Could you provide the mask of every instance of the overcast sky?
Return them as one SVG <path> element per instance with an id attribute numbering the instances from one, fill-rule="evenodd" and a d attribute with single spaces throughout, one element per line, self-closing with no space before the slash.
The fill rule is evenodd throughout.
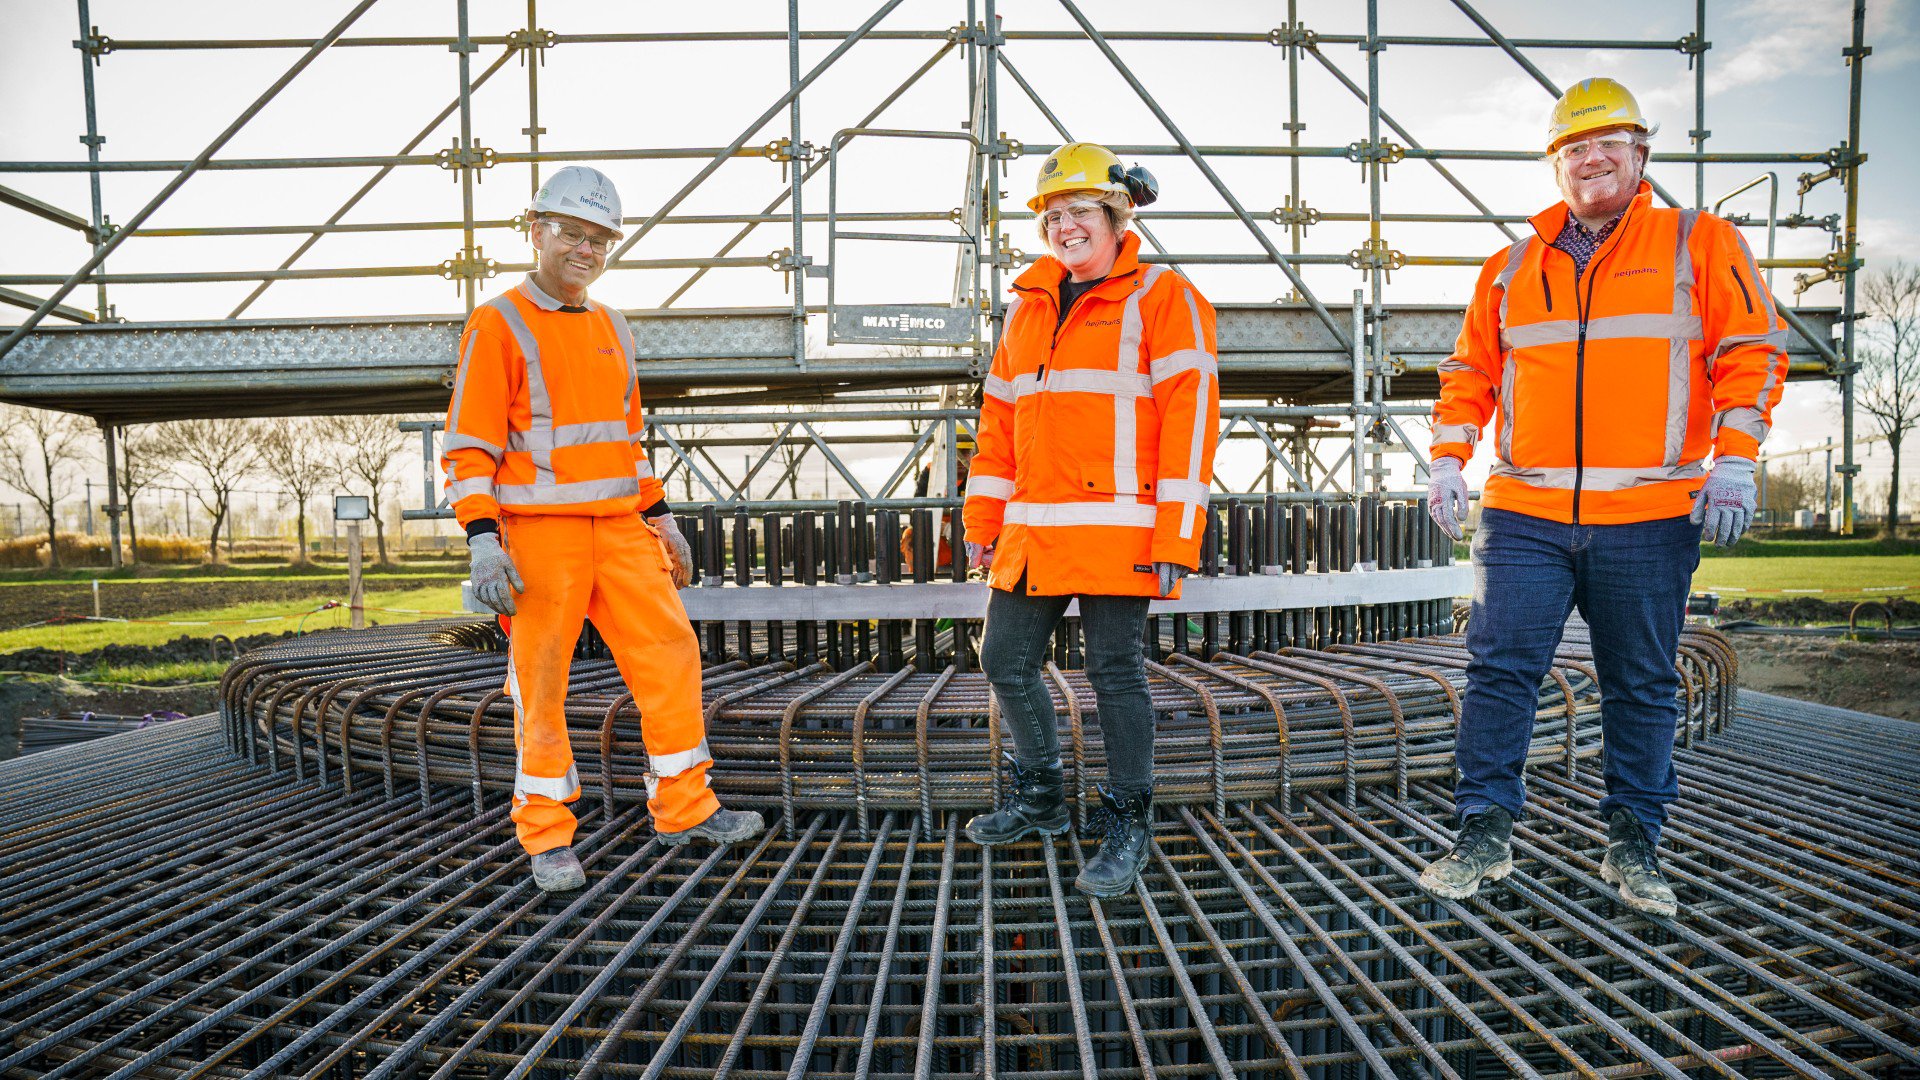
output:
<path id="1" fill-rule="evenodd" d="M 723 146 L 786 88 L 785 42 L 652 45 L 571 45 L 551 50 L 539 75 L 544 150 Z M 1825 151 L 1846 138 L 1849 5 L 1798 0 L 1710 0 L 1707 19 L 1709 151 Z M 362 48 L 328 52 L 229 144 L 224 158 L 396 153 L 457 91 L 456 58 L 442 47 Z M 298 56 L 298 49 L 162 52 L 125 48 L 94 69 L 107 160 L 190 159 Z M 1395 46 L 1381 54 L 1381 104 L 1426 147 L 1540 150 L 1550 96 L 1498 49 Z M 1918 240 L 1914 103 L 1920 100 L 1916 0 L 1869 3 L 1861 231 L 1868 267 L 1913 250 Z M 1284 144 L 1286 52 L 1265 43 L 1120 43 L 1115 47 L 1185 134 L 1197 144 Z M 0 160 L 85 160 L 76 13 L 72 4 L 0 0 L 0 99 L 8 102 Z M 335 168 L 200 174 L 154 215 L 148 227 L 321 222 L 372 173 L 371 169 Z M 1075 137 L 1119 144 L 1170 143 L 1164 129 L 1088 43 L 1012 42 L 1005 51 Z M 93 0 L 92 22 L 118 40 L 318 36 L 351 5 Z M 961 200 L 963 155 L 952 145 L 873 140 L 843 154 L 841 208 L 948 210 Z M 1529 49 L 1529 57 L 1559 84 L 1602 73 L 1625 81 L 1662 127 L 1655 149 L 1684 150 L 1693 119 L 1693 74 L 1676 50 Z M 1508 36 L 1674 41 L 1693 31 L 1692 5 L 1634 0 L 1590 5 L 1484 0 L 1477 8 Z M 854 122 L 939 48 L 933 41 L 872 41 L 858 44 L 804 96 L 803 138 L 820 145 Z M 538 23 L 560 33 L 786 28 L 784 2 L 619 6 L 545 0 Z M 257 316 L 459 312 L 459 295 L 446 280 L 393 279 L 276 283 L 248 313 Z M 952 286 L 949 245 L 845 244 L 837 257 L 840 298 L 861 303 L 942 300 Z M 275 267 L 300 238 L 134 238 L 109 263 L 118 272 Z M 1286 3 L 1085 3 L 1100 28 L 1263 33 L 1287 20 Z M 347 221 L 447 221 L 460 215 L 460 190 L 448 171 L 400 168 Z M 458 231 L 326 238 L 299 266 L 435 265 L 458 252 Z M 956 130 L 966 117 L 966 61 L 957 49 L 877 122 L 892 127 Z M 137 320 L 223 318 L 252 285 L 115 286 L 118 314 Z M 1342 146 L 1366 137 L 1364 107 L 1309 58 L 1299 72 L 1306 144 Z M 76 233 L 3 209 L 10 242 L 0 248 L 0 273 L 68 273 L 87 256 Z M 1451 168 L 1499 213 L 1532 213 L 1558 198 L 1545 164 L 1459 162 Z M 527 75 L 516 59 L 474 95 L 474 133 L 483 146 L 525 150 Z M 678 213 L 756 212 L 784 186 L 778 164 L 744 159 L 726 164 Z M 1492 225 L 1387 225 L 1388 243 L 1407 254 L 1487 255 L 1506 241 Z M 631 217 L 652 212 L 704 163 L 685 159 L 609 164 Z M 1827 384 L 1795 384 L 1778 413 L 1770 449 L 1799 445 L 1838 430 Z M 1221 158 L 1211 163 L 1255 215 L 1281 205 L 1289 191 L 1284 158 Z M 388 0 L 363 17 L 349 36 L 453 33 L 455 4 Z M 1394 165 L 1384 196 L 1388 212 L 1472 212 L 1424 163 Z M 1383 0 L 1381 33 L 1474 36 L 1472 22 L 1447 0 Z M 781 304 L 782 278 L 763 269 L 712 272 L 681 306 Z M 1310 160 L 1303 166 L 1305 202 L 1324 211 L 1364 211 L 1368 195 L 1357 164 Z M 1215 301 L 1274 300 L 1288 285 L 1271 267 L 1196 267 L 1190 276 Z M 1388 302 L 1465 302 L 1472 271 L 1422 267 L 1394 273 Z M 1226 205 L 1184 159 L 1151 158 L 1168 209 L 1222 210 Z M 1156 230 L 1173 251 L 1259 251 L 1238 223 L 1165 223 Z M 624 307 L 657 306 L 686 274 L 627 270 L 604 279 L 595 296 Z M 475 195 L 477 216 L 506 219 L 525 207 L 530 184 L 524 165 L 490 169 Z M 734 226 L 658 228 L 631 256 L 711 255 Z M 0 183 L 85 215 L 85 176 L 6 172 Z M 155 172 L 107 174 L 102 184 L 108 217 L 125 221 L 169 179 Z M 1024 143 L 1055 142 L 1044 116 L 1003 78 L 1001 128 Z M 963 3 L 907 0 L 881 29 L 944 29 L 967 17 Z M 1300 2 L 1299 18 L 1319 34 L 1364 34 L 1364 8 L 1354 3 Z M 1074 28 L 1054 0 L 1001 2 L 1006 30 Z M 500 35 L 526 24 L 520 0 L 473 0 L 471 32 Z M 852 29 L 872 13 L 872 4 L 803 2 L 804 29 Z M 1307 251 L 1345 253 L 1365 237 L 1364 226 L 1324 224 L 1307 233 Z M 1329 304 L 1348 296 L 1361 277 L 1346 268 L 1308 268 L 1307 283 Z M 1714 165 L 1705 172 L 1708 203 L 1763 171 L 1763 165 Z M 1782 229 L 1781 256 L 1824 255 L 1827 233 Z M 480 236 L 488 257 L 524 261 L 525 241 L 502 229 Z M 762 226 L 736 253 L 759 256 L 791 244 L 787 227 Z M 1014 160 L 1004 186 L 1010 207 L 1024 201 L 1038 158 Z M 1324 55 L 1364 86 L 1365 54 L 1351 45 L 1326 45 Z M 1830 180 L 1804 198 L 1807 215 L 1841 212 L 1844 192 Z M 1692 166 L 1656 163 L 1652 173 L 1677 195 L 1692 196 Z M 1808 167 L 1780 165 L 1782 215 L 1801 209 L 1794 179 Z M 1728 206 L 1765 217 L 1764 187 Z M 826 176 L 807 186 L 807 210 L 825 210 Z M 1775 293 L 1793 304 L 1793 269 L 1775 272 Z M 835 43 L 806 42 L 801 63 L 810 69 Z M 422 147 L 446 148 L 458 127 L 449 120 Z M 749 145 L 786 134 L 785 111 Z M 1836 291 L 1817 286 L 1801 302 L 1832 305 Z M 1016 246 L 1039 246 L 1023 222 L 1012 228 Z M 823 232 L 813 229 L 808 251 L 824 262 Z M 480 48 L 476 74 L 502 50 Z M 90 287 L 67 300 L 91 308 Z"/>

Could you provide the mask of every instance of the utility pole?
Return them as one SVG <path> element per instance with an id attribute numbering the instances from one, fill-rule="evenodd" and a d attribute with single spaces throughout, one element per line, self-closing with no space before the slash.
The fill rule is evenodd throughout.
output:
<path id="1" fill-rule="evenodd" d="M 85 508 L 85 531 L 90 537 L 94 532 L 93 503 L 91 477 L 86 477 L 85 482 L 86 491 Z"/>

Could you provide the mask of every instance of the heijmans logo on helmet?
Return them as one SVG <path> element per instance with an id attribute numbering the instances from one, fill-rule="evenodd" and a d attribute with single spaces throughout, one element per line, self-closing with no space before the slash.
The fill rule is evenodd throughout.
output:
<path id="1" fill-rule="evenodd" d="M 1058 157 L 1050 157 L 1045 163 L 1042 170 L 1043 175 L 1047 175 L 1052 174 L 1058 171 Z"/>
<path id="2" fill-rule="evenodd" d="M 1607 106 L 1604 104 L 1596 104 L 1584 108 L 1573 110 L 1570 115 L 1575 117 L 1587 114 L 1592 112 L 1604 110 Z"/>

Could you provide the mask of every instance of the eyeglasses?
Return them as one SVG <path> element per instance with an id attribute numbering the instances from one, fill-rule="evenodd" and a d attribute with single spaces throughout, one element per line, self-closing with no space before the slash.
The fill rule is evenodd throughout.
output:
<path id="1" fill-rule="evenodd" d="M 611 236 L 591 236 L 583 229 L 573 224 L 544 218 L 540 223 L 548 227 L 554 236 L 570 248 L 576 248 L 583 242 L 588 243 L 596 254 L 606 255 L 613 249 L 619 238 Z"/>
<path id="2" fill-rule="evenodd" d="M 1608 135 L 1595 140 L 1572 143 L 1561 146 L 1555 153 L 1564 161 L 1575 161 L 1585 157 L 1593 149 L 1597 149 L 1607 156 L 1613 156 L 1633 145 L 1635 140 L 1626 135 Z"/>
<path id="3" fill-rule="evenodd" d="M 1082 202 L 1046 212 L 1040 219 L 1044 227 L 1048 230 L 1058 229 L 1069 217 L 1076 224 L 1085 224 L 1105 208 L 1100 203 Z"/>

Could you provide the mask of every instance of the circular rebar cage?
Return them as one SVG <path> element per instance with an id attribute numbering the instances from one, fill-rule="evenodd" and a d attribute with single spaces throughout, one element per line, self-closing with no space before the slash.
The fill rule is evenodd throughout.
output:
<path id="1" fill-rule="evenodd" d="M 499 691 L 504 659 L 472 623 L 314 636 L 248 654 L 225 680 L 225 715 L 30 757 L 2 767 L 0 1076 L 562 1077 L 1892 1075 L 1918 1061 L 1920 910 L 1920 755 L 1897 723 L 1752 696 L 1735 712 L 1732 653 L 1710 630 L 1686 634 L 1677 758 L 1683 789 L 1662 848 L 1685 911 L 1672 921 L 1632 915 L 1600 879 L 1598 703 L 1587 646 L 1572 633 L 1542 691 L 1528 816 L 1515 831 L 1516 873 L 1469 902 L 1436 900 L 1414 880 L 1450 839 L 1449 761 L 1465 656 L 1456 637 L 1158 661 L 1152 675 L 1165 781 L 1151 862 L 1133 894 L 1103 903 L 1070 886 L 1093 842 L 1076 836 L 981 850 L 959 828 L 996 785 L 991 707 L 976 674 L 732 662 L 710 667 L 706 692 L 715 781 L 729 802 L 771 810 L 768 832 L 734 849 L 665 848 L 651 834 L 640 789 L 638 732 L 610 663 L 579 660 L 569 717 L 587 793 L 577 806 L 587 889 L 552 898 L 533 887 L 505 811 L 512 748 Z M 1075 793 L 1103 764 L 1079 673 L 1056 671 L 1055 696 L 1074 732 Z"/>

